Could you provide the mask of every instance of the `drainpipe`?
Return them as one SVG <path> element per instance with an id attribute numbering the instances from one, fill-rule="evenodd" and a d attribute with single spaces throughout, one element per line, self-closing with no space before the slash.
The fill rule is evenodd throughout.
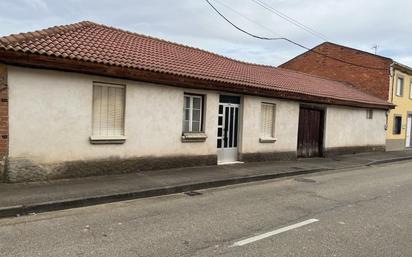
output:
<path id="1" fill-rule="evenodd" d="M 390 101 L 393 105 L 394 94 L 395 82 L 395 75 L 394 68 L 395 62 L 392 62 L 390 66 L 390 84 L 391 88 L 390 97 Z M 390 110 L 389 109 L 386 113 L 386 123 L 385 130 L 388 130 L 388 123 Z"/>
<path id="2" fill-rule="evenodd" d="M 394 64 L 396 63 L 392 62 L 392 64 L 390 66 L 390 75 L 392 82 L 391 95 L 390 102 L 393 103 L 393 98 L 394 98 L 393 94 L 394 94 L 395 81 L 394 76 L 395 78 L 394 74 L 395 76 L 394 71 Z"/>

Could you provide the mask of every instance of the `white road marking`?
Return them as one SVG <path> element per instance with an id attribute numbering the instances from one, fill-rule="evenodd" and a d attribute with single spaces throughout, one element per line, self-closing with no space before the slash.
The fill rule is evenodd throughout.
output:
<path id="1" fill-rule="evenodd" d="M 241 246 L 258 241 L 284 232 L 291 230 L 319 221 L 318 219 L 311 219 L 298 223 L 282 228 L 269 232 L 259 235 L 243 240 L 239 241 L 234 243 L 233 246 Z"/>

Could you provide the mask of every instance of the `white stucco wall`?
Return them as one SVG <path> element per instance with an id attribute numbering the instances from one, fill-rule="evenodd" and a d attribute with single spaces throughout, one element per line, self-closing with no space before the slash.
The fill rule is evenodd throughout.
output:
<path id="1" fill-rule="evenodd" d="M 216 154 L 217 115 L 219 98 L 216 92 L 209 91 L 187 90 L 179 88 L 133 81 L 114 79 L 104 77 L 45 70 L 16 67 L 10 66 L 9 71 L 9 85 L 10 143 L 9 156 L 29 158 L 37 161 L 48 162 L 95 159 L 113 157 L 125 158 L 134 157 L 157 156 L 206 155 Z M 117 145 L 93 145 L 89 141 L 92 131 L 92 89 L 93 81 L 126 84 L 125 131 L 126 143 Z M 205 132 L 208 137 L 205 143 L 181 143 L 183 108 L 183 96 L 185 92 L 194 93 L 200 93 L 206 95 L 206 115 Z"/>
<path id="2" fill-rule="evenodd" d="M 9 156 L 13 158 L 26 158 L 41 162 L 52 162 L 95 159 L 114 157 L 124 158 L 160 156 L 216 155 L 217 118 L 219 98 L 219 92 L 186 89 L 126 80 L 73 73 L 9 66 L 9 111 L 10 141 Z M 299 114 L 299 102 L 243 95 L 241 105 L 240 140 L 239 153 L 296 152 Z M 373 120 L 366 120 L 366 109 L 328 106 L 326 113 L 325 148 L 352 146 L 385 145 L 385 112 L 375 110 Z M 126 143 L 117 145 L 93 145 L 89 141 L 92 131 L 92 105 L 93 81 L 126 84 L 125 131 Z M 205 95 L 205 132 L 208 137 L 205 143 L 181 143 L 183 98 L 185 92 Z M 261 102 L 276 104 L 275 136 L 278 140 L 274 143 L 259 143 L 260 134 Z"/>
<path id="3" fill-rule="evenodd" d="M 366 109 L 334 106 L 329 106 L 326 113 L 325 148 L 329 148 L 353 146 L 372 146 L 379 145 L 381 146 L 385 145 L 385 134 L 386 112 L 382 110 L 374 110 L 373 115 L 373 119 L 366 119 Z"/>
<path id="4" fill-rule="evenodd" d="M 276 99 L 250 96 L 243 96 L 243 118 L 241 136 L 241 147 L 240 151 L 243 153 L 270 152 L 291 152 L 296 151 L 297 145 L 297 136 L 299 116 L 299 103 L 297 102 Z M 262 143 L 258 140 L 261 138 L 261 103 L 271 103 L 276 105 L 274 136 L 277 140 L 275 143 Z"/>

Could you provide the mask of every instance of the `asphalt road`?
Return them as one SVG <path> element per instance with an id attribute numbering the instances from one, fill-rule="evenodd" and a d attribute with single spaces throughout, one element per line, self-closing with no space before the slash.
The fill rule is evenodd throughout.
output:
<path id="1" fill-rule="evenodd" d="M 190 196 L 183 194 L 129 201 L 0 220 L 0 257 L 68 256 L 152 256 L 156 257 L 187 256 L 259 256 L 303 256 L 307 257 L 336 256 L 362 256 L 379 257 L 412 256 L 412 161 L 346 171 L 331 174 L 326 173 L 290 179 L 276 180 L 199 191 L 202 195 Z M 303 221 L 309 224 L 299 226 Z"/>

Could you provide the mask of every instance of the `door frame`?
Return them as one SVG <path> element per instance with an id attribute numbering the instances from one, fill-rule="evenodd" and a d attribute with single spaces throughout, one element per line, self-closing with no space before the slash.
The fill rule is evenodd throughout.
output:
<path id="1" fill-rule="evenodd" d="M 225 148 L 223 139 L 221 139 L 222 141 L 221 140 L 222 147 L 219 148 L 216 141 L 216 145 L 218 160 L 218 164 L 234 163 L 239 162 L 240 158 L 241 135 L 242 120 L 242 97 L 238 95 L 223 93 L 223 92 L 219 94 L 218 111 L 217 116 L 219 117 L 220 116 L 219 111 L 219 109 L 221 105 L 223 106 L 223 110 L 225 110 L 225 107 L 233 107 L 237 108 L 238 115 L 237 116 L 237 135 L 236 139 L 237 145 L 238 146 L 229 148 L 229 147 Z M 220 152 L 224 151 L 224 149 L 232 150 L 236 149 L 236 158 L 233 159 L 235 160 L 229 161 L 219 161 L 219 158 Z M 220 101 L 224 97 L 235 97 L 239 99 L 239 103 Z M 223 123 L 221 124 L 224 124 L 225 120 L 223 115 Z M 218 128 L 219 128 L 219 124 L 216 124 Z"/>
<path id="2" fill-rule="evenodd" d="M 299 105 L 298 128 L 297 135 L 297 145 L 296 152 L 298 155 L 299 143 L 299 125 L 300 119 L 301 109 L 309 109 L 319 111 L 321 112 L 320 126 L 319 127 L 320 129 L 319 134 L 320 132 L 319 152 L 319 156 L 316 157 L 325 157 L 325 151 L 326 125 L 327 107 L 322 105 L 312 104 L 307 103 L 303 103 Z M 308 157 L 304 157 L 297 155 L 298 158 L 306 158 Z"/>
<path id="3" fill-rule="evenodd" d="M 407 141 L 408 125 L 408 120 L 410 116 L 412 120 L 412 112 L 407 112 L 406 121 L 405 139 L 405 144 L 404 144 L 406 149 L 412 149 L 412 125 L 411 123 L 410 131 L 411 135 L 410 142 L 409 141 L 410 147 L 406 146 L 408 142 Z"/>

